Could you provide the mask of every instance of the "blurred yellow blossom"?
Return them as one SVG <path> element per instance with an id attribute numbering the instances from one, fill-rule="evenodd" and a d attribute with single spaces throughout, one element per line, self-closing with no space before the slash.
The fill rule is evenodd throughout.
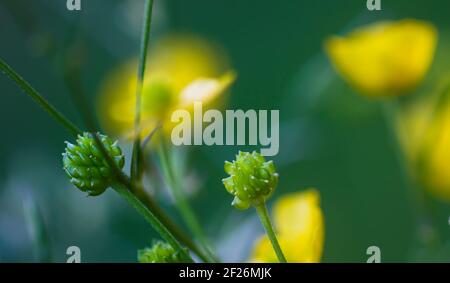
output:
<path id="1" fill-rule="evenodd" d="M 320 194 L 314 189 L 310 189 L 306 191 L 294 193 L 283 196 L 275 203 L 273 211 L 274 217 L 274 222 L 279 242 L 285 256 L 288 262 L 302 262 L 309 263 L 320 262 L 323 248 L 324 236 L 324 224 L 323 215 L 320 206 Z M 267 236 L 262 236 L 257 242 L 254 248 L 250 261 L 255 262 L 278 262 L 277 258 Z"/>
<path id="2" fill-rule="evenodd" d="M 408 93 L 423 79 L 433 60 L 437 42 L 437 31 L 433 25 L 427 22 L 409 19 L 392 22 L 388 21 L 379 22 L 355 30 L 345 37 L 334 36 L 328 39 L 325 44 L 326 50 L 335 67 L 345 80 L 362 93 L 369 96 L 396 96 Z"/>
<path id="3" fill-rule="evenodd" d="M 209 103 L 216 102 L 235 79 L 235 75 L 229 68 L 227 60 L 219 48 L 199 37 L 188 35 L 172 35 L 162 39 L 150 50 L 148 66 L 142 92 L 141 129 L 141 134 L 146 136 L 159 122 L 170 121 L 171 112 L 180 108 L 189 108 L 194 101 L 202 101 L 207 108 Z M 137 67 L 138 63 L 137 59 L 131 59 L 108 74 L 100 88 L 99 99 L 99 111 L 102 124 L 106 129 L 120 136 L 132 137 L 134 131 L 135 99 Z"/>
<path id="4" fill-rule="evenodd" d="M 193 104 L 193 102 L 200 101 L 204 104 L 208 104 L 213 100 L 217 98 L 217 96 L 223 93 L 235 79 L 235 73 L 230 71 L 218 78 L 198 78 L 189 84 L 180 92 L 180 96 L 179 101 L 181 107 L 191 107 Z"/>
<path id="5" fill-rule="evenodd" d="M 398 121 L 400 140 L 408 159 L 412 165 L 411 169 L 413 173 L 422 184 L 435 196 L 446 201 L 450 201 L 450 95 L 450 89 L 446 88 L 439 96 L 428 96 L 420 101 L 414 103 L 403 110 L 399 116 Z"/>

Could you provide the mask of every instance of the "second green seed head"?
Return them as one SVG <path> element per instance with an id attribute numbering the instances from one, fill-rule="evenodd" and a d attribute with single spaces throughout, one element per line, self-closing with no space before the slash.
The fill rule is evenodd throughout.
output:
<path id="1" fill-rule="evenodd" d="M 156 241 L 151 248 L 147 248 L 138 250 L 138 261 L 141 263 L 182 263 L 186 262 L 182 257 L 180 253 L 176 252 L 170 244 L 160 241 Z"/>
<path id="2" fill-rule="evenodd" d="M 239 209 L 246 209 L 252 206 L 257 206 L 262 204 L 270 197 L 278 183 L 279 177 L 274 164 L 271 160 L 266 162 L 262 155 L 255 151 L 251 153 L 247 152 L 239 152 L 234 161 L 230 162 L 226 161 L 224 169 L 230 176 L 222 180 L 226 189 L 230 194 L 234 195 L 233 206 Z"/>

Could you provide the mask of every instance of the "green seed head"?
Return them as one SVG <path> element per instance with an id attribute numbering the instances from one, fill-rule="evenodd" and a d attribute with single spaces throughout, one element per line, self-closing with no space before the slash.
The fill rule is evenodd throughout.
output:
<path id="1" fill-rule="evenodd" d="M 272 161 L 266 162 L 263 156 L 254 151 L 253 153 L 243 152 L 239 152 L 235 161 L 231 162 L 225 161 L 225 172 L 229 174 L 230 176 L 222 180 L 226 189 L 230 194 L 234 195 L 233 206 L 239 209 L 247 209 L 252 205 L 256 206 L 264 203 L 268 197 L 272 194 L 278 182 L 278 174 Z"/>
<path id="2" fill-rule="evenodd" d="M 184 263 L 183 257 L 179 253 L 174 250 L 172 246 L 164 242 L 158 241 L 153 244 L 152 248 L 145 248 L 138 251 L 138 261 L 141 263 Z"/>
<path id="3" fill-rule="evenodd" d="M 87 193 L 92 196 L 96 196 L 102 194 L 110 185 L 113 179 L 113 171 L 108 165 L 107 160 L 103 156 L 101 151 L 98 147 L 92 134 L 88 133 L 84 133 L 83 135 L 79 135 L 75 145 L 66 141 L 66 148 L 63 154 L 63 168 L 69 177 L 71 182 L 82 191 Z M 108 154 L 121 170 L 124 165 L 124 156 L 119 146 L 109 138 L 106 135 L 98 135 Z"/>

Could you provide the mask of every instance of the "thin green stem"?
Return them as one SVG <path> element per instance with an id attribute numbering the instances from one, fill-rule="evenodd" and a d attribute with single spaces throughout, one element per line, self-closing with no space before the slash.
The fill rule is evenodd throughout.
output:
<path id="1" fill-rule="evenodd" d="M 140 124 L 141 120 L 141 108 L 142 92 L 147 60 L 147 51 L 149 43 L 151 25 L 153 0 L 146 0 L 145 5 L 144 23 L 141 36 L 141 45 L 140 50 L 139 65 L 137 77 L 136 94 L 135 116 L 134 129 L 134 140 L 132 156 L 131 167 L 131 178 L 133 182 L 141 179 L 143 171 L 142 168 L 142 151 L 140 138 L 141 126 Z"/>
<path id="2" fill-rule="evenodd" d="M 202 251 L 192 240 L 187 234 L 183 232 L 181 228 L 174 222 L 172 220 L 157 204 L 152 197 L 147 194 L 144 190 L 138 190 L 135 194 L 138 199 L 156 216 L 179 241 L 185 245 L 191 250 L 203 261 L 207 262 L 209 259 Z"/>
<path id="3" fill-rule="evenodd" d="M 276 254 L 278 258 L 279 262 L 284 263 L 288 262 L 287 261 L 283 253 L 278 241 L 272 225 L 270 219 L 265 203 L 255 207 L 258 215 L 263 226 L 266 232 Z"/>
<path id="4" fill-rule="evenodd" d="M 109 157 L 106 153 L 106 150 L 95 132 L 96 130 L 96 121 L 90 113 L 81 85 L 78 69 L 66 67 L 65 76 L 66 82 L 69 88 L 69 91 L 79 111 L 82 115 L 85 124 L 94 137 L 96 144 L 100 149 L 107 160 L 109 165 L 113 169 L 116 179 L 134 193 L 137 198 L 159 219 L 176 238 L 194 252 L 198 257 L 204 261 L 209 260 L 195 244 L 188 235 L 184 233 L 176 223 L 171 220 L 171 219 L 145 190 L 143 187 L 137 187 L 141 185 L 137 183 L 133 184 L 128 177 L 116 165 L 112 159 L 108 161 Z M 142 148 L 144 148 L 146 144 L 160 127 L 159 124 L 146 138 L 142 143 Z"/>
<path id="5" fill-rule="evenodd" d="M 400 143 L 396 128 L 397 130 L 397 117 L 398 101 L 394 99 L 395 100 L 390 100 L 381 102 L 383 118 L 384 118 L 388 132 L 388 136 L 397 161 L 399 166 L 402 180 L 404 185 L 407 189 L 410 199 L 416 209 L 417 216 L 419 223 L 419 236 L 421 241 L 428 245 L 435 245 L 439 240 L 437 230 L 431 216 L 427 203 L 427 199 L 425 193 L 415 183 L 411 174 L 406 157 Z"/>
<path id="6" fill-rule="evenodd" d="M 178 252 L 183 256 L 183 258 L 190 262 L 194 262 L 190 255 L 188 253 L 171 233 L 145 205 L 127 188 L 121 184 L 117 183 L 112 186 L 115 191 L 132 205 L 162 237 L 166 241 Z"/>
<path id="7" fill-rule="evenodd" d="M 112 169 L 116 182 L 123 185 L 139 199 L 167 228 L 172 233 L 182 242 L 202 259 L 202 260 L 207 261 L 208 258 L 204 255 L 201 251 L 189 238 L 164 212 L 153 200 L 153 199 L 148 196 L 143 188 L 136 188 L 136 184 L 131 182 L 131 180 L 125 175 L 111 158 L 107 152 L 98 135 L 99 134 L 94 134 L 94 139 L 108 165 Z"/>
<path id="8" fill-rule="evenodd" d="M 79 129 L 67 118 L 62 114 L 41 95 L 26 81 L 7 64 L 0 58 L 0 69 L 12 80 L 29 96 L 49 114 L 55 120 L 66 128 L 72 135 L 76 136 L 82 133 L 80 129 Z"/>
<path id="9" fill-rule="evenodd" d="M 205 235 L 194 213 L 181 188 L 174 170 L 174 167 L 171 161 L 171 157 L 167 148 L 165 141 L 162 138 L 159 143 L 158 153 L 166 182 L 174 197 L 176 205 L 182 217 L 186 224 L 189 228 L 194 236 L 196 236 L 200 244 L 205 252 L 208 256 L 210 261 L 217 262 L 218 260 L 215 255 L 211 252 Z"/>
<path id="10" fill-rule="evenodd" d="M 71 121 L 66 118 L 44 98 L 27 82 L 10 67 L 5 62 L 0 59 L 0 69 L 4 71 L 18 86 L 36 102 L 59 123 L 63 125 L 67 129 L 75 136 L 82 133 Z M 135 196 L 142 200 L 146 199 L 145 205 L 154 214 L 161 219 L 161 220 L 177 237 L 182 242 L 202 259 L 206 261 L 207 258 L 186 234 L 184 234 L 180 228 L 173 222 L 171 220 L 153 200 L 149 201 L 149 197 L 142 194 L 142 193 Z M 108 154 L 97 133 L 92 133 L 95 141 L 101 152 L 108 164 L 112 168 L 116 181 L 118 182 L 130 190 L 130 192 L 133 191 L 133 185 L 129 179 L 117 166 Z M 88 123 L 92 126 L 93 123 Z"/>

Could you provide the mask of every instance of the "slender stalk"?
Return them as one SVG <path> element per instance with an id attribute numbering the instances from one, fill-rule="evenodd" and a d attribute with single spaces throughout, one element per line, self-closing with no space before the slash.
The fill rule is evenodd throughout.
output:
<path id="1" fill-rule="evenodd" d="M 71 121 L 66 118 L 43 97 L 27 82 L 2 60 L 0 58 L 0 69 L 4 71 L 18 86 L 36 102 L 59 123 L 72 133 L 75 136 L 82 133 Z M 201 251 L 177 225 L 173 222 L 171 220 L 154 201 L 149 202 L 149 197 L 145 196 L 141 193 L 136 196 L 140 199 L 146 199 L 145 204 L 149 210 L 159 218 L 172 232 L 182 242 L 203 260 L 206 261 L 207 257 Z M 129 179 L 117 166 L 108 154 L 97 134 L 93 133 L 96 144 L 104 157 L 113 171 L 116 181 L 126 187 L 131 191 L 133 191 L 133 185 Z M 89 128 L 95 123 L 88 123 L 91 118 L 86 116 L 86 113 L 82 113 Z"/>
<path id="2" fill-rule="evenodd" d="M 382 101 L 382 112 L 388 132 L 388 136 L 398 164 L 400 168 L 400 172 L 404 185 L 407 189 L 410 199 L 416 209 L 419 225 L 419 236 L 421 241 L 428 245 L 434 245 L 438 240 L 438 235 L 437 230 L 432 220 L 427 204 L 427 199 L 423 191 L 414 182 L 410 172 L 406 158 L 402 149 L 396 129 L 397 121 L 397 117 L 398 101 L 394 100 Z"/>
<path id="3" fill-rule="evenodd" d="M 207 261 L 208 259 L 196 245 L 189 238 L 164 212 L 146 193 L 144 189 L 135 187 L 136 185 L 118 168 L 116 164 L 111 158 L 108 154 L 98 135 L 99 134 L 94 134 L 94 137 L 96 144 L 99 148 L 109 167 L 112 168 L 117 184 L 120 184 L 124 186 L 137 198 L 162 222 L 172 234 L 173 234 L 182 242 L 202 259 L 202 260 Z"/>
<path id="4" fill-rule="evenodd" d="M 117 183 L 112 186 L 115 191 L 132 205 L 162 237 L 166 241 L 189 262 L 194 262 L 188 253 L 181 245 L 177 240 L 169 231 L 155 216 L 130 190 L 121 184 Z"/>
<path id="5" fill-rule="evenodd" d="M 172 220 L 157 204 L 152 197 L 147 194 L 144 190 L 136 190 L 137 191 L 135 194 L 138 199 L 156 216 L 179 241 L 185 245 L 190 249 L 203 261 L 208 262 L 209 260 L 208 256 L 202 252 L 202 251 L 192 240 L 187 234 L 183 232 L 179 226 L 174 222 Z"/>
<path id="6" fill-rule="evenodd" d="M 287 261 L 278 242 L 277 238 L 270 220 L 266 205 L 262 204 L 255 207 L 261 222 L 269 238 L 280 263 L 286 263 Z"/>
<path id="7" fill-rule="evenodd" d="M 158 153 L 163 171 L 167 184 L 173 195 L 175 200 L 175 203 L 184 221 L 191 231 L 193 235 L 195 235 L 203 249 L 208 256 L 210 261 L 217 262 L 218 260 L 214 254 L 211 251 L 207 243 L 206 237 L 189 203 L 185 197 L 183 192 L 181 188 L 174 170 L 174 168 L 165 142 L 162 138 L 160 142 L 159 141 Z"/>
<path id="8" fill-rule="evenodd" d="M 141 167 L 142 159 L 142 152 L 140 137 L 141 125 L 140 127 L 141 115 L 141 108 L 142 92 L 146 67 L 147 56 L 147 52 L 149 41 L 150 36 L 151 24 L 153 0 L 146 0 L 145 4 L 144 25 L 142 31 L 138 73 L 137 75 L 136 98 L 135 112 L 134 133 L 134 140 L 132 156 L 131 167 L 131 178 L 133 182 L 141 179 L 143 171 Z"/>
<path id="9" fill-rule="evenodd" d="M 76 136 L 82 133 L 80 129 L 79 129 L 69 120 L 62 114 L 41 95 L 27 82 L 7 64 L 0 58 L 0 69 L 12 80 L 29 96 L 49 114 L 55 120 L 67 129 L 72 135 Z"/>

